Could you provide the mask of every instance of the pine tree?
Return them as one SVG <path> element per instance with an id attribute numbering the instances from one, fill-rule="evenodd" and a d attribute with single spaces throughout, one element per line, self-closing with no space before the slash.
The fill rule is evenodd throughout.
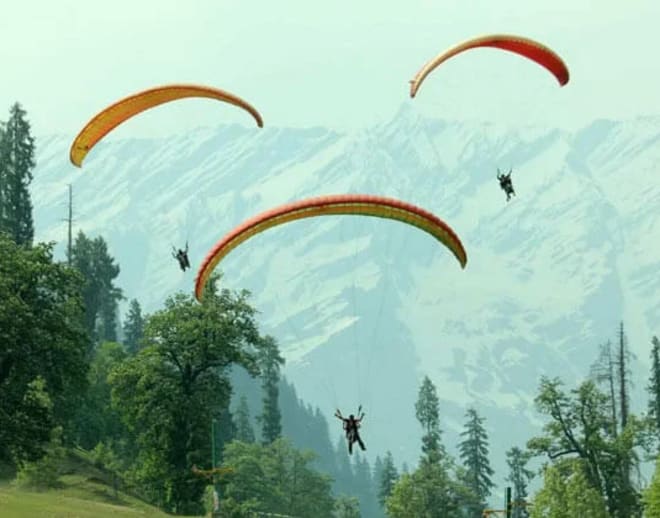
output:
<path id="1" fill-rule="evenodd" d="M 259 418 L 262 428 L 262 440 L 265 444 L 269 444 L 281 436 L 281 414 L 278 402 L 279 391 L 278 387 L 280 376 L 280 366 L 285 362 L 281 356 L 274 338 L 267 336 L 262 339 L 262 351 L 260 361 L 262 373 L 262 388 L 264 393 L 263 400 L 263 411 Z"/>
<path id="2" fill-rule="evenodd" d="M 619 386 L 620 421 L 621 429 L 624 429 L 628 421 L 629 413 L 629 392 L 628 388 L 629 382 L 629 370 L 628 366 L 629 358 L 629 351 L 627 347 L 627 341 L 624 332 L 623 322 L 621 322 L 619 332 L 619 344 L 616 364 L 617 372 L 617 378 Z"/>
<path id="3" fill-rule="evenodd" d="M 32 208 L 29 187 L 32 180 L 32 170 L 35 166 L 34 155 L 35 151 L 34 140 L 30 133 L 30 125 L 26 118 L 26 113 L 18 102 L 10 108 L 10 117 L 0 134 L 0 231 L 6 232 L 17 244 L 31 246 L 34 235 Z"/>
<path id="4" fill-rule="evenodd" d="M 656 432 L 660 434 L 660 341 L 655 335 L 652 339 L 651 362 L 651 374 L 647 389 L 649 393 L 649 414 L 652 418 L 656 429 Z"/>
<path id="5" fill-rule="evenodd" d="M 217 459 L 218 465 L 223 463 L 225 446 L 233 441 L 236 437 L 237 429 L 234 419 L 227 401 L 227 405 L 220 407 L 217 415 L 215 428 L 216 436 L 214 438 L 217 450 Z"/>
<path id="6" fill-rule="evenodd" d="M 465 438 L 459 445 L 460 457 L 466 470 L 465 477 L 466 485 L 478 499 L 477 505 L 473 508 L 478 516 L 494 486 L 491 477 L 494 473 L 488 458 L 489 451 L 487 433 L 483 425 L 484 419 L 478 415 L 475 409 L 471 408 L 466 412 L 467 422 L 461 436 Z"/>
<path id="7" fill-rule="evenodd" d="M 308 425 L 304 428 L 308 428 L 311 433 L 310 441 L 311 449 L 317 454 L 316 465 L 319 470 L 330 474 L 334 473 L 335 461 L 335 452 L 330 437 L 328 423 L 324 415 L 320 409 L 316 407 L 313 414 L 308 416 Z"/>
<path id="8" fill-rule="evenodd" d="M 382 507 L 380 495 L 380 484 L 382 477 L 383 473 L 384 465 L 382 458 L 377 454 L 373 467 L 372 474 L 372 478 L 374 485 L 374 490 L 378 500 Z"/>
<path id="9" fill-rule="evenodd" d="M 94 342 L 109 340 L 114 336 L 116 339 L 116 315 L 117 303 L 122 297 L 121 290 L 112 284 L 119 273 L 119 268 L 109 254 L 106 242 L 101 236 L 91 241 L 83 232 L 79 232 L 72 250 L 72 265 L 85 277 L 85 286 L 83 290 L 83 299 L 85 310 L 85 328 Z"/>
<path id="10" fill-rule="evenodd" d="M 118 301 L 123 298 L 121 289 L 111 286 L 108 290 L 104 291 L 103 301 L 101 306 L 98 325 L 100 341 L 107 341 L 118 342 Z"/>
<path id="11" fill-rule="evenodd" d="M 136 299 L 132 299 L 129 306 L 129 311 L 124 326 L 124 344 L 128 352 L 133 355 L 139 351 L 140 347 L 140 341 L 143 335 L 144 321 L 139 303 Z"/>
<path id="12" fill-rule="evenodd" d="M 630 376 L 631 376 L 629 367 L 630 355 L 624 330 L 623 322 L 620 323 L 618 339 L 619 343 L 616 366 L 617 372 L 617 379 L 619 386 L 620 425 L 622 433 L 625 433 L 630 417 L 630 403 L 629 396 Z M 637 511 L 639 504 L 640 496 L 633 486 L 631 478 L 631 475 L 635 466 L 635 460 L 628 455 L 622 458 L 618 468 L 619 476 L 614 478 L 619 478 L 618 484 L 619 494 L 619 509 L 620 515 L 633 516 Z"/>
<path id="13" fill-rule="evenodd" d="M 656 458 L 655 472 L 651 484 L 647 487 L 644 493 L 645 517 L 648 518 L 660 518 L 660 457 Z"/>
<path id="14" fill-rule="evenodd" d="M 243 442 L 250 443 L 255 443 L 255 438 L 254 431 L 251 424 L 248 404 L 246 396 L 242 395 L 239 401 L 239 404 L 236 410 L 235 416 L 236 428 L 236 439 Z"/>
<path id="15" fill-rule="evenodd" d="M 114 262 L 114 258 L 109 255 L 107 244 L 101 237 L 95 239 L 93 243 L 97 265 L 97 272 L 100 278 L 102 287 L 100 295 L 100 306 L 98 316 L 98 333 L 100 341 L 117 341 L 117 326 L 118 302 L 123 299 L 122 290 L 113 285 L 113 281 L 117 278 L 120 272 L 120 267 Z"/>
<path id="16" fill-rule="evenodd" d="M 610 432 L 612 436 L 617 437 L 619 428 L 618 425 L 618 401 L 616 385 L 617 385 L 615 370 L 615 360 L 612 351 L 612 343 L 608 340 L 605 344 L 601 346 L 600 356 L 596 363 L 591 368 L 591 377 L 599 384 L 604 385 L 606 394 L 608 395 L 611 415 L 611 428 Z"/>
<path id="17" fill-rule="evenodd" d="M 441 432 L 439 424 L 439 400 L 437 394 L 436 388 L 429 378 L 425 376 L 419 391 L 418 398 L 415 406 L 416 412 L 416 416 L 424 431 L 422 442 L 422 451 L 426 459 L 431 463 L 440 461 L 444 453 L 440 440 L 441 438 Z"/>
<path id="18" fill-rule="evenodd" d="M 334 489 L 336 494 L 350 494 L 353 492 L 354 484 L 354 476 L 348 452 L 345 438 L 340 436 L 336 444 L 336 461 L 337 465 L 336 470 L 337 475 Z"/>
<path id="19" fill-rule="evenodd" d="M 509 470 L 509 476 L 505 479 L 513 485 L 513 502 L 520 504 L 526 501 L 528 495 L 527 490 L 527 486 L 534 476 L 534 473 L 526 468 L 527 462 L 529 461 L 530 455 L 524 452 L 518 447 L 514 447 L 506 452 L 506 459 Z M 512 518 L 527 518 L 529 514 L 526 508 L 520 505 L 515 505 Z"/>
<path id="20" fill-rule="evenodd" d="M 399 477 L 399 475 L 395 466 L 391 452 L 387 451 L 380 476 L 378 480 L 379 484 L 378 498 L 381 506 L 385 506 L 385 500 L 391 495 L 393 488 Z"/>
<path id="21" fill-rule="evenodd" d="M 371 473 L 371 469 L 368 460 L 360 451 L 355 451 L 355 463 L 354 467 L 355 479 L 355 484 L 360 503 L 361 514 L 364 516 L 374 516 L 378 511 L 378 505 Z"/>
<path id="22" fill-rule="evenodd" d="M 425 376 L 420 387 L 415 407 L 417 418 L 421 425 L 424 434 L 422 438 L 422 454 L 418 468 L 410 475 L 405 474 L 397 481 L 390 496 L 386 501 L 386 508 L 389 515 L 396 517 L 420 516 L 437 517 L 456 517 L 460 514 L 459 503 L 462 498 L 462 488 L 451 477 L 449 471 L 453 463 L 452 459 L 448 456 L 441 442 L 441 431 L 439 423 L 439 401 L 436 388 L 429 378 Z"/>

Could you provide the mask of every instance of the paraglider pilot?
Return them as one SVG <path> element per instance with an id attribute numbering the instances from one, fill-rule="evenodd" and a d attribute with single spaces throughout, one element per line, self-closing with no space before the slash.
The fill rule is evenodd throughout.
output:
<path id="1" fill-rule="evenodd" d="M 190 268 L 190 265 L 188 257 L 188 243 L 186 241 L 185 251 L 180 249 L 176 250 L 175 247 L 172 247 L 173 250 L 172 255 L 174 258 L 178 260 L 181 270 L 185 272 L 187 268 Z"/>
<path id="2" fill-rule="evenodd" d="M 349 454 L 352 454 L 353 443 L 357 442 L 362 450 L 366 450 L 365 446 L 359 434 L 358 429 L 361 425 L 361 422 L 365 415 L 365 414 L 361 412 L 361 405 L 358 411 L 359 417 L 356 419 L 352 413 L 348 418 L 344 418 L 339 410 L 337 409 L 334 415 L 343 421 L 343 428 L 346 433 L 346 437 L 348 442 L 348 446 Z"/>
<path id="3" fill-rule="evenodd" d="M 507 196 L 507 201 L 510 201 L 511 195 L 515 196 L 515 192 L 512 183 L 511 176 L 512 170 L 510 169 L 508 173 L 504 174 L 501 173 L 498 167 L 497 174 L 497 179 L 499 180 L 500 186 L 505 192 Z"/>

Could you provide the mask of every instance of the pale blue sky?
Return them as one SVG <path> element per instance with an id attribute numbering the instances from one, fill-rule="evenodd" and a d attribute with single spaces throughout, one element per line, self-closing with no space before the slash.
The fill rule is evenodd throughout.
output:
<path id="1" fill-rule="evenodd" d="M 323 2 L 308 0 L 115 0 L 102 3 L 76 0 L 6 1 L 0 9 L 0 118 L 5 118 L 9 104 L 18 99 L 27 109 L 36 135 L 56 132 L 74 136 L 84 123 L 105 105 L 138 90 L 171 82 L 193 82 L 224 88 L 248 100 L 260 110 L 267 126 L 303 126 L 358 127 L 389 119 L 403 103 L 412 103 L 424 114 L 441 118 L 499 120 L 518 125 L 529 123 L 576 128 L 598 117 L 621 118 L 660 114 L 660 0 L 334 0 Z M 427 79 L 415 101 L 408 99 L 408 81 L 425 61 L 456 42 L 489 32 L 516 33 L 537 39 L 555 49 L 567 61 L 572 81 L 562 89 L 548 72 L 521 58 L 497 50 L 477 50 L 451 60 Z M 251 118 L 235 109 L 206 100 L 190 100 L 158 108 L 120 127 L 113 137 L 164 135 L 229 121 L 252 124 Z"/>

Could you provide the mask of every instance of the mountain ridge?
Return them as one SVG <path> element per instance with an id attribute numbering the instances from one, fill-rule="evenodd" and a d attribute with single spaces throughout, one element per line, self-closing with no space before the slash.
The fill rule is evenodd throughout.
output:
<path id="1" fill-rule="evenodd" d="M 138 298 L 147 312 L 157 310 L 165 296 L 177 290 L 192 291 L 196 267 L 212 245 L 234 226 L 262 210 L 303 197 L 355 192 L 400 198 L 434 212 L 458 233 L 468 253 L 467 269 L 461 270 L 450 253 L 416 229 L 393 222 L 351 217 L 300 221 L 253 238 L 231 254 L 223 264 L 226 286 L 251 289 L 265 331 L 278 338 L 287 361 L 285 372 L 301 396 L 329 414 L 337 406 L 351 410 L 362 402 L 368 415 L 364 432 L 369 454 L 392 450 L 397 460 L 414 463 L 419 454 L 420 430 L 413 411 L 421 375 L 428 374 L 438 387 L 446 442 L 455 443 L 467 405 L 472 404 L 487 417 L 493 463 L 501 481 L 505 450 L 537 433 L 541 422 L 532 405 L 540 375 L 560 376 L 571 386 L 586 375 L 600 343 L 614 337 L 619 320 L 626 322 L 631 348 L 638 358 L 632 368 L 646 380 L 650 338 L 660 327 L 660 300 L 652 299 L 660 286 L 660 224 L 653 208 L 660 199 L 660 184 L 652 182 L 660 160 L 660 117 L 640 117 L 627 121 L 597 120 L 576 132 L 547 128 L 440 120 L 422 116 L 408 103 L 389 121 L 354 132 L 338 132 L 323 127 L 253 129 L 235 124 L 195 130 L 182 135 L 156 139 L 107 139 L 90 152 L 81 171 L 67 164 L 69 140 L 62 136 L 39 137 L 32 191 L 38 240 L 58 240 L 58 254 L 63 252 L 66 183 L 73 183 L 77 230 L 106 238 L 122 269 L 118 282 L 128 298 Z M 193 270 L 182 275 L 169 255 L 170 245 L 190 241 Z M 495 168 L 512 169 L 517 196 L 507 204 L 495 178 Z M 643 387 L 634 387 L 634 402 L 643 407 Z"/>

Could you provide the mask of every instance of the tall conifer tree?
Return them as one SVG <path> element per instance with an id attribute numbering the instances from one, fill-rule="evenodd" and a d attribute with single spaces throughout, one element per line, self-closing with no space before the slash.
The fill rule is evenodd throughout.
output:
<path id="1" fill-rule="evenodd" d="M 0 231 L 6 232 L 17 244 L 31 246 L 34 235 L 32 208 L 29 186 L 33 178 L 32 171 L 35 166 L 34 155 L 35 151 L 34 140 L 30 132 L 30 125 L 26 117 L 26 113 L 19 103 L 15 103 L 10 110 L 10 117 L 0 133 Z"/>
<path id="2" fill-rule="evenodd" d="M 264 444 L 270 444 L 281 436 L 281 414 L 278 401 L 279 393 L 280 368 L 284 361 L 280 354 L 274 338 L 267 336 L 262 339 L 262 352 L 260 360 L 260 365 L 262 378 L 263 400 L 263 410 L 259 418 L 262 428 L 261 436 Z"/>
<path id="3" fill-rule="evenodd" d="M 491 479 L 494 472 L 490 465 L 489 458 L 488 435 L 483 425 L 484 419 L 478 415 L 475 409 L 471 408 L 466 413 L 467 421 L 465 425 L 465 430 L 460 434 L 464 439 L 459 445 L 459 453 L 465 469 L 465 483 L 478 500 L 473 508 L 475 516 L 479 516 L 480 510 L 484 508 L 487 499 L 494 485 Z"/>

